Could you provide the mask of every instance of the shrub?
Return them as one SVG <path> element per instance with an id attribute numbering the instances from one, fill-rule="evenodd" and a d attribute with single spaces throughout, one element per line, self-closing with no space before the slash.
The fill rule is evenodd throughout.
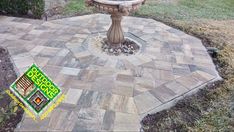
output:
<path id="1" fill-rule="evenodd" d="M 0 12 L 14 15 L 20 14 L 24 15 L 27 14 L 28 8 L 27 4 L 27 0 L 1 0 L 0 3 Z"/>
<path id="2" fill-rule="evenodd" d="M 44 0 L 28 0 L 29 2 L 29 9 L 31 12 L 33 17 L 36 18 L 41 18 L 42 14 L 43 16 L 44 10 L 45 5 Z"/>
<path id="3" fill-rule="evenodd" d="M 16 16 L 27 16 L 35 18 L 41 18 L 44 12 L 44 0 L 0 0 L 0 13 L 3 14 L 11 15 Z"/>

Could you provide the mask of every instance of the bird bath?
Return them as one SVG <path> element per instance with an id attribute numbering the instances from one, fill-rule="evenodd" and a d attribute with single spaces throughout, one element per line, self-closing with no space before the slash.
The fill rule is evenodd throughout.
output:
<path id="1" fill-rule="evenodd" d="M 139 46 L 135 46 L 134 42 L 134 41 L 129 40 L 124 38 L 124 34 L 121 25 L 122 16 L 126 16 L 129 15 L 130 12 L 133 12 L 137 10 L 145 1 L 146 0 L 86 0 L 86 5 L 89 6 L 93 6 L 100 11 L 103 11 L 108 13 L 111 14 L 112 23 L 108 31 L 107 32 L 107 39 L 105 42 L 108 47 L 111 51 L 115 51 L 117 52 L 122 50 L 122 52 L 124 51 L 123 48 L 127 49 L 131 49 L 134 50 L 134 47 L 138 48 L 139 51 Z M 122 46 L 127 43 L 129 45 Z M 128 52 L 132 52 L 133 51 L 128 51 Z"/>

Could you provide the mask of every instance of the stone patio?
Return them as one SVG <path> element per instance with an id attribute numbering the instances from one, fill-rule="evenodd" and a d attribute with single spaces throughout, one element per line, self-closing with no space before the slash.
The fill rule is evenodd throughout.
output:
<path id="1" fill-rule="evenodd" d="M 138 18 L 132 17 L 124 17 L 122 24 L 125 34 L 134 36 L 143 48 L 136 55 L 126 56 L 109 56 L 102 52 L 93 44 L 98 35 L 104 35 L 110 24 L 110 20 L 109 15 L 97 14 L 89 15 L 49 21 L 32 20 L 28 19 L 0 16 L 0 46 L 7 47 L 10 53 L 18 75 L 22 74 L 32 63 L 36 63 L 62 90 L 67 96 L 64 102 L 60 105 L 51 113 L 49 117 L 42 121 L 35 122 L 26 115 L 18 126 L 17 131 L 52 131 L 50 130 L 60 131 L 140 131 L 140 121 L 146 114 L 156 112 L 167 108 L 171 106 L 178 100 L 185 96 L 193 93 L 208 83 L 216 80 L 220 78 L 210 57 L 206 51 L 200 40 L 164 24 L 151 19 Z"/>

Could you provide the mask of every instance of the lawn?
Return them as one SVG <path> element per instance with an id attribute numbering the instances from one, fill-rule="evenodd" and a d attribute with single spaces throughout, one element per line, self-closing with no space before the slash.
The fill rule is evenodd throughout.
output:
<path id="1" fill-rule="evenodd" d="M 155 0 L 148 0 L 144 6 L 137 12 L 134 14 L 139 15 L 154 16 L 162 19 L 165 18 L 177 19 L 182 20 L 205 19 L 215 19 L 219 20 L 230 19 L 234 19 L 234 1 L 232 0 L 182 0 L 178 1 L 174 0 L 176 2 L 171 2 L 167 3 L 163 2 L 155 2 Z"/>
<path id="2" fill-rule="evenodd" d="M 87 8 L 85 5 L 84 0 L 70 0 L 70 2 L 65 6 L 64 10 L 64 14 L 68 15 L 71 14 L 83 14 L 92 13 L 92 9 L 91 8 Z"/>
<path id="3" fill-rule="evenodd" d="M 167 18 L 185 20 L 198 19 L 212 19 L 219 20 L 234 19 L 234 1 L 232 0 L 168 0 L 171 2 L 160 2 L 164 0 L 146 0 L 146 4 L 140 8 L 140 10 L 133 14 L 136 15 L 151 16 L 161 18 Z M 82 14 L 91 13 L 92 9 L 86 7 L 84 1 L 85 0 L 70 0 L 70 1 L 65 7 L 65 14 Z"/>

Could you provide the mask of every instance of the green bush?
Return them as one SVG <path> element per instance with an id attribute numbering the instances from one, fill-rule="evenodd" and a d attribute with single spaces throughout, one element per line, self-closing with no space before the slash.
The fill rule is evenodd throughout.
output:
<path id="1" fill-rule="evenodd" d="M 3 14 L 18 16 L 27 16 L 35 18 L 41 18 L 44 12 L 44 0 L 0 0 L 0 13 Z"/>
<path id="2" fill-rule="evenodd" d="M 43 16 L 44 11 L 44 7 L 45 5 L 44 0 L 27 0 L 30 1 L 29 4 L 29 9 L 32 13 L 33 17 L 37 18 L 41 18 L 42 14 Z"/>

